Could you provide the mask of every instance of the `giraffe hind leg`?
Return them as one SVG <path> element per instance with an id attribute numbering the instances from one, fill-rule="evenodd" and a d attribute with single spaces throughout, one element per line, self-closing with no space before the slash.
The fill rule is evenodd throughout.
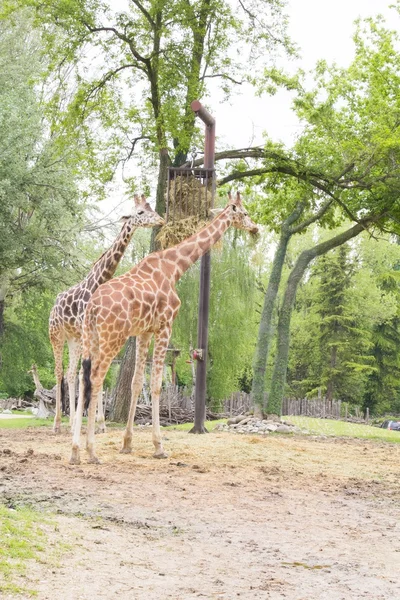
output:
<path id="1" fill-rule="evenodd" d="M 136 354 L 134 375 L 131 384 L 131 401 L 128 419 L 123 441 L 123 446 L 120 452 L 123 453 L 130 453 L 132 449 L 133 426 L 138 398 L 143 386 L 145 366 L 148 351 L 153 333 L 146 333 L 136 337 Z"/>
<path id="2" fill-rule="evenodd" d="M 162 381 L 163 368 L 167 349 L 171 333 L 171 328 L 167 327 L 156 334 L 155 339 L 151 377 L 152 418 L 153 437 L 153 443 L 155 447 L 155 452 L 153 457 L 160 459 L 168 457 L 163 448 L 161 437 L 159 414 L 159 403 Z"/>
<path id="3" fill-rule="evenodd" d="M 54 433 L 60 433 L 61 429 L 61 413 L 62 397 L 63 375 L 63 359 L 64 337 L 61 331 L 52 331 L 50 336 L 55 362 L 56 390 L 56 405 L 53 429 Z"/>

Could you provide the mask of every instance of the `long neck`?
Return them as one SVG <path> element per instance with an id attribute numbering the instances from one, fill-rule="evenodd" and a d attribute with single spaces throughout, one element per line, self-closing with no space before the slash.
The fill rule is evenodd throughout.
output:
<path id="1" fill-rule="evenodd" d="M 231 218 L 227 207 L 205 227 L 198 232 L 179 244 L 160 253 L 162 258 L 171 261 L 176 265 L 173 274 L 174 280 L 177 282 L 180 278 L 188 269 L 192 265 L 202 256 L 212 248 L 221 238 L 224 233 L 231 224 Z"/>
<path id="2" fill-rule="evenodd" d="M 121 259 L 131 239 L 133 234 L 137 227 L 126 221 L 119 234 L 110 248 L 98 259 L 85 279 L 87 286 L 91 291 L 92 293 L 96 290 L 98 286 L 112 278 Z"/>

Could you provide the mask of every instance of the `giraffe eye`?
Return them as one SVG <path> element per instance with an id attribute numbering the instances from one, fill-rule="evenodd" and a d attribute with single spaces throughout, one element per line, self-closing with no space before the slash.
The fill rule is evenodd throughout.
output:
<path id="1" fill-rule="evenodd" d="M 142 210 L 138 210 L 137 214 L 140 215 L 144 214 L 144 210 L 140 209 Z"/>

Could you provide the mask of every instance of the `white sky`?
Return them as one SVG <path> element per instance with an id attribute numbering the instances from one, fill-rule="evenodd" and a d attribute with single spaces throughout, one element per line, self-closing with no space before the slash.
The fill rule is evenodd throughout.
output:
<path id="1" fill-rule="evenodd" d="M 384 15 L 392 28 L 400 26 L 395 10 L 389 10 L 389 0 L 291 0 L 288 8 L 289 22 L 289 35 L 300 49 L 301 58 L 297 62 L 298 66 L 307 71 L 313 68 L 317 60 L 325 59 L 329 64 L 335 62 L 341 67 L 350 64 L 353 54 L 352 36 L 354 32 L 354 21 L 359 17 L 375 16 L 379 14 Z M 283 141 L 289 145 L 299 130 L 298 121 L 290 110 L 291 98 L 290 93 L 283 91 L 273 97 L 255 98 L 253 89 L 249 87 L 240 94 L 222 105 L 214 101 L 214 96 L 207 101 L 216 119 L 217 136 L 221 147 L 223 141 L 235 147 L 262 144 L 262 132 L 266 130 L 273 141 Z M 285 68 L 293 69 L 294 63 L 282 60 L 281 65 Z"/>

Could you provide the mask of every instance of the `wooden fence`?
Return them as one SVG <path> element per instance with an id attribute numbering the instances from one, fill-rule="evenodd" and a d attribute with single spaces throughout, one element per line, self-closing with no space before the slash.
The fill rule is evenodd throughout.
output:
<path id="1" fill-rule="evenodd" d="M 341 415 L 341 401 L 337 400 L 329 401 L 325 399 L 292 399 L 286 398 L 283 400 L 282 411 L 282 415 L 298 415 L 321 418 L 331 418 L 340 419 Z"/>
<path id="2" fill-rule="evenodd" d="M 294 399 L 286 398 L 283 400 L 282 415 L 298 415 L 322 418 L 332 418 L 339 419 L 341 416 L 341 400 L 328 401 L 325 399 Z M 236 392 L 223 402 L 223 412 L 230 416 L 244 413 L 253 409 L 253 403 L 250 394 L 243 392 Z M 264 397 L 265 403 L 267 403 L 268 396 L 265 392 Z"/>

